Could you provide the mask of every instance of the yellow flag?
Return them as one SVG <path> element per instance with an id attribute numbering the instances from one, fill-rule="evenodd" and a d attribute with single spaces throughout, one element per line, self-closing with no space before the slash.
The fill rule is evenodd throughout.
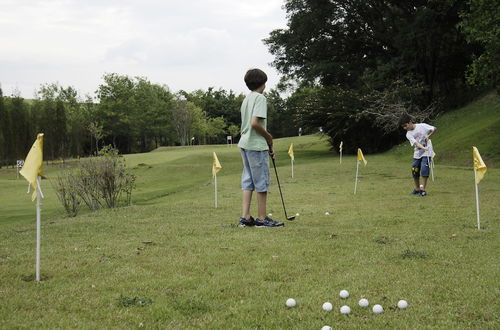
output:
<path id="1" fill-rule="evenodd" d="M 28 181 L 33 189 L 32 201 L 36 200 L 38 187 L 37 182 L 37 177 L 42 175 L 43 155 L 43 133 L 39 133 L 36 140 L 32 146 L 26 158 L 23 166 L 19 173 Z"/>
<path id="2" fill-rule="evenodd" d="M 477 183 L 479 183 L 483 178 L 487 170 L 487 168 L 481 157 L 477 148 L 473 146 L 473 152 L 474 170 L 476 171 L 477 175 Z"/>
<path id="3" fill-rule="evenodd" d="M 291 143 L 288 153 L 288 154 L 293 161 L 294 159 L 294 150 L 293 143 Z"/>
<path id="4" fill-rule="evenodd" d="M 357 159 L 359 161 L 363 161 L 365 166 L 367 165 L 367 161 L 366 161 L 362 152 L 360 148 L 358 148 Z"/>
<path id="5" fill-rule="evenodd" d="M 343 145 L 343 141 L 342 140 L 339 146 L 339 151 L 342 152 Z"/>
<path id="6" fill-rule="evenodd" d="M 222 168 L 222 167 L 219 161 L 215 152 L 213 152 L 213 160 L 212 175 L 215 176 L 217 172 L 219 172 Z"/>

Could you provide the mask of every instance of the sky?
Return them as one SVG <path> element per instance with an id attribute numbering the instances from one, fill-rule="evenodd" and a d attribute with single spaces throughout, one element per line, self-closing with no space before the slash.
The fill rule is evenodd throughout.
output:
<path id="1" fill-rule="evenodd" d="M 269 65 L 274 59 L 262 41 L 272 30 L 286 28 L 286 14 L 282 7 L 284 0 L 57 0 L 0 0 L 0 83 L 5 97 L 16 92 L 25 98 L 33 98 L 41 84 L 56 83 L 64 87 L 74 86 L 81 96 L 87 94 L 94 95 L 105 73 L 117 73 L 122 75 L 147 77 L 152 83 L 167 85 L 173 93 L 182 90 L 190 92 L 198 89 L 221 88 L 239 93 L 248 93 L 243 78 L 246 71 L 255 67 L 264 70 L 268 76 L 268 89 L 278 84 L 279 74 Z"/>

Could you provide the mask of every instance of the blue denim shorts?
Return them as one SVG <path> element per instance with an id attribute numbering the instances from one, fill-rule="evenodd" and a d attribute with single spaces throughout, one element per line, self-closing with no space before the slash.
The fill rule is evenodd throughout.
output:
<path id="1" fill-rule="evenodd" d="M 260 192 L 267 192 L 268 190 L 270 180 L 269 167 L 269 153 L 267 150 L 263 151 L 257 151 L 242 149 L 241 147 L 241 152 L 243 164 L 242 181 L 242 190 L 248 190 Z"/>
<path id="2" fill-rule="evenodd" d="M 414 179 L 418 179 L 420 177 L 420 173 L 423 177 L 429 177 L 430 172 L 429 161 L 429 157 L 425 156 L 418 159 L 414 158 L 412 164 L 412 174 Z"/>

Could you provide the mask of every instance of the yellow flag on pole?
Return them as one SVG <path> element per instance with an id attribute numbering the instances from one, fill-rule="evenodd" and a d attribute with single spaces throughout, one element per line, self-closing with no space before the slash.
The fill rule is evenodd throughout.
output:
<path id="1" fill-rule="evenodd" d="M 291 143 L 288 153 L 288 154 L 293 161 L 294 159 L 294 150 L 293 143 Z"/>
<path id="2" fill-rule="evenodd" d="M 38 176 L 42 176 L 43 154 L 43 133 L 39 133 L 36 140 L 32 146 L 26 158 L 23 166 L 19 173 L 27 180 L 33 189 L 32 200 L 33 201 L 36 199 L 38 190 L 37 180 Z"/>
<path id="3" fill-rule="evenodd" d="M 213 160 L 212 175 L 215 176 L 217 172 L 219 172 L 222 168 L 222 167 L 219 161 L 215 152 L 213 152 Z"/>
<path id="4" fill-rule="evenodd" d="M 365 159 L 361 149 L 359 148 L 358 147 L 357 160 L 359 161 L 363 161 L 363 162 L 365 166 L 367 165 L 367 161 Z"/>
<path id="5" fill-rule="evenodd" d="M 474 145 L 473 148 L 473 152 L 474 170 L 476 171 L 477 175 L 477 183 L 479 183 L 483 178 L 487 170 L 487 168 L 480 155 L 478 150 Z"/>
<path id="6" fill-rule="evenodd" d="M 343 145 L 343 141 L 342 140 L 339 146 L 339 151 L 342 152 Z"/>

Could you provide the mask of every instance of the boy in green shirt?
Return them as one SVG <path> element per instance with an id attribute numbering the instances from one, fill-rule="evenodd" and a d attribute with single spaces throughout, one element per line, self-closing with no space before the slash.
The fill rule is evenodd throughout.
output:
<path id="1" fill-rule="evenodd" d="M 266 215 L 266 211 L 267 193 L 270 179 L 269 170 L 269 155 L 274 158 L 272 135 L 267 130 L 267 105 L 266 98 L 262 94 L 266 86 L 267 76 L 262 70 L 256 69 L 252 69 L 247 71 L 244 79 L 247 86 L 251 91 L 244 100 L 241 107 L 241 136 L 238 145 L 240 148 L 243 163 L 242 182 L 243 197 L 242 198 L 242 216 L 239 221 L 241 226 L 274 227 L 284 226 L 284 223 L 274 221 Z M 255 220 L 250 214 L 250 207 L 252 196 L 254 189 L 257 194 L 258 212 L 258 216 Z"/>

